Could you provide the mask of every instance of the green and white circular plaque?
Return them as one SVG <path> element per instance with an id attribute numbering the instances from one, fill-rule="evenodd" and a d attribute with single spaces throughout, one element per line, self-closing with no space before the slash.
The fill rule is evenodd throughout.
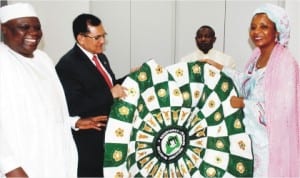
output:
<path id="1" fill-rule="evenodd" d="M 237 91 L 231 79 L 217 69 L 207 64 L 201 62 L 179 63 L 164 68 L 158 64 L 154 60 L 150 60 L 141 67 L 138 71 L 131 74 L 127 77 L 122 85 L 127 88 L 127 98 L 115 101 L 110 114 L 106 130 L 105 145 L 104 176 L 113 178 L 142 177 L 174 178 L 182 177 L 253 177 L 253 158 L 250 138 L 245 132 L 243 122 L 243 110 L 232 108 L 229 101 L 231 96 L 237 96 Z"/>

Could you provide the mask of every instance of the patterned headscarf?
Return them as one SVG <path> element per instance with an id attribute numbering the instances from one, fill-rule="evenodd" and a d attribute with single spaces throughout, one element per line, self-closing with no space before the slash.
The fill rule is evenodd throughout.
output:
<path id="1" fill-rule="evenodd" d="M 278 39 L 280 44 L 286 47 L 288 44 L 288 43 L 290 36 L 290 28 L 289 19 L 287 13 L 283 8 L 273 4 L 265 4 L 261 6 L 254 11 L 254 15 L 258 13 L 265 13 L 271 21 L 275 23 L 277 31 L 279 32 L 279 39 Z"/>

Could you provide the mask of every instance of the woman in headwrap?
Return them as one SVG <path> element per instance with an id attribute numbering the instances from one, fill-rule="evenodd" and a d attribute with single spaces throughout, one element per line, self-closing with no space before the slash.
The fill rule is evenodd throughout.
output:
<path id="1" fill-rule="evenodd" d="M 246 132 L 250 135 L 252 139 L 254 159 L 254 177 L 300 177 L 300 111 L 300 82 L 299 65 L 286 47 L 290 36 L 290 28 L 287 13 L 280 7 L 270 4 L 266 4 L 255 10 L 250 27 L 249 35 L 254 45 L 256 46 L 245 69 L 245 73 L 239 73 L 223 66 L 209 59 L 205 60 L 209 64 L 213 65 L 221 70 L 232 78 L 238 88 L 240 97 L 231 97 L 231 105 L 236 108 L 243 108 L 245 116 L 244 121 Z"/>

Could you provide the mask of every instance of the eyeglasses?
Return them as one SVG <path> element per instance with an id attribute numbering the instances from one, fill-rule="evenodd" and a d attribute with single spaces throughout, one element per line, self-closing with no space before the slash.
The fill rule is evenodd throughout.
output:
<path id="1" fill-rule="evenodd" d="M 105 38 L 107 34 L 108 33 L 102 34 L 104 35 L 91 36 L 87 34 L 82 33 L 81 35 L 83 35 L 85 37 L 91 38 L 92 39 L 96 41 L 97 41 L 102 38 L 105 39 Z"/>

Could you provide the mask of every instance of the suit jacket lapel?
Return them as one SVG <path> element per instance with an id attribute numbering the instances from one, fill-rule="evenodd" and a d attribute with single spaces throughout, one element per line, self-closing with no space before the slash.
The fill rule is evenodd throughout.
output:
<path id="1" fill-rule="evenodd" d="M 104 81 L 104 78 L 103 77 L 99 72 L 95 66 L 85 53 L 76 45 L 75 45 L 74 49 L 79 55 L 77 56 L 81 56 L 76 60 L 79 60 L 82 65 L 83 65 L 90 69 L 88 70 L 96 74 L 93 76 L 97 76 L 100 80 Z"/>
<path id="2" fill-rule="evenodd" d="M 112 72 L 111 68 L 109 64 L 109 61 L 108 60 L 104 54 L 99 54 L 98 57 L 102 64 L 105 68 L 106 70 L 109 74 L 112 79 L 113 83 L 115 83 L 115 77 L 113 71 Z"/>

